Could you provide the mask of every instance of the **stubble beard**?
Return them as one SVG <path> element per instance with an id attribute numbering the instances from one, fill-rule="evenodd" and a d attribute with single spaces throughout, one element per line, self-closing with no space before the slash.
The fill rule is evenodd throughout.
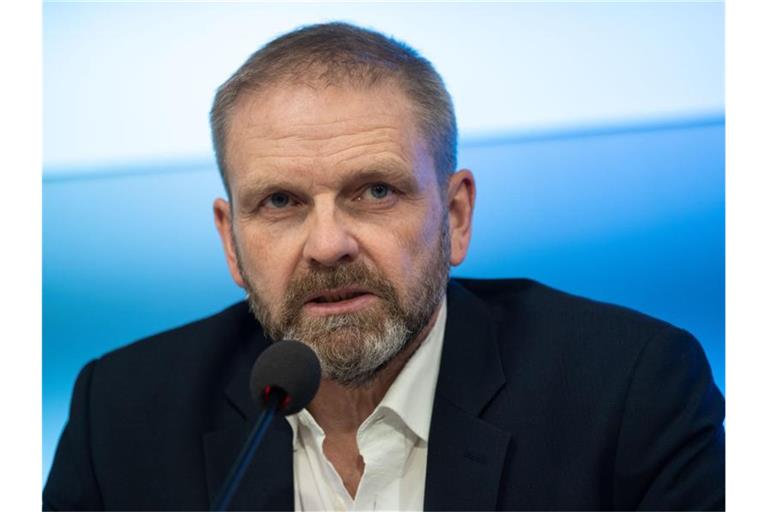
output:
<path id="1" fill-rule="evenodd" d="M 373 382 L 376 375 L 391 361 L 408 348 L 411 342 L 422 333 L 440 304 L 445 293 L 450 267 L 450 238 L 447 218 L 444 217 L 437 248 L 426 248 L 436 253 L 436 260 L 426 260 L 409 289 L 400 297 L 392 283 L 376 269 L 368 267 L 360 260 L 331 267 L 317 268 L 295 278 L 290 282 L 277 314 L 273 314 L 258 293 L 241 264 L 243 260 L 238 251 L 237 257 L 239 270 L 244 282 L 250 309 L 271 340 L 293 339 L 305 343 L 315 351 L 320 361 L 323 377 L 349 387 L 362 387 Z M 310 316 L 303 312 L 304 302 L 313 292 L 350 286 L 361 287 L 380 298 L 374 304 L 356 312 L 332 315 Z"/>

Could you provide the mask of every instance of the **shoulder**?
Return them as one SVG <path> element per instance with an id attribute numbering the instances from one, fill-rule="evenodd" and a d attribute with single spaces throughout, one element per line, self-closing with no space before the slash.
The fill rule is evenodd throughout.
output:
<path id="1" fill-rule="evenodd" d="M 564 292 L 529 279 L 456 279 L 455 282 L 481 302 L 498 324 L 501 336 L 507 333 L 534 335 L 540 340 L 557 338 L 561 342 L 570 340 L 575 343 L 589 339 L 596 341 L 603 340 L 607 343 L 619 343 L 631 340 L 641 342 L 663 331 L 676 329 L 669 323 L 623 306 L 598 301 Z"/>
<path id="2" fill-rule="evenodd" d="M 225 386 L 239 362 L 256 350 L 261 331 L 259 325 L 250 313 L 244 301 L 211 316 L 140 340 L 105 354 L 92 363 L 90 382 L 92 397 L 97 403 L 107 403 L 117 396 L 123 406 L 146 404 L 162 396 L 190 397 L 206 388 L 213 392 Z"/>
<path id="3" fill-rule="evenodd" d="M 45 491 L 45 507 L 67 509 L 126 507 L 133 510 L 149 501 L 163 503 L 173 486 L 189 483 L 193 490 L 182 490 L 185 500 L 204 499 L 204 477 L 194 471 L 201 463 L 201 436 L 234 419 L 240 421 L 239 413 L 225 401 L 227 387 L 234 377 L 249 366 L 261 346 L 261 330 L 244 303 L 239 303 L 214 315 L 124 346 L 88 363 L 78 377 L 71 402 L 69 419 L 61 438 Z M 180 480 L 168 479 L 168 474 L 187 475 Z"/>
<path id="4" fill-rule="evenodd" d="M 246 302 L 239 302 L 213 315 L 139 340 L 105 354 L 99 360 L 99 366 L 104 367 L 117 368 L 127 365 L 132 366 L 136 363 L 141 363 L 144 368 L 162 367 L 167 368 L 167 364 L 186 364 L 210 357 L 214 357 L 217 353 L 235 349 L 252 335 L 257 325 L 249 312 Z"/>
<path id="5" fill-rule="evenodd" d="M 475 279 L 458 279 L 452 284 L 454 294 L 464 294 L 481 306 L 476 309 L 486 311 L 495 326 L 499 356 L 508 373 L 531 374 L 531 379 L 539 379 L 542 369 L 573 384 L 582 382 L 591 388 L 599 388 L 602 382 L 629 382 L 640 359 L 678 360 L 680 354 L 686 354 L 699 370 L 709 371 L 703 351 L 695 337 L 665 321 L 622 306 L 597 301 L 563 292 L 528 279 L 481 280 Z"/>
<path id="6" fill-rule="evenodd" d="M 499 360 L 504 385 L 483 411 L 484 420 L 503 430 L 515 433 L 518 449 L 515 456 L 525 470 L 518 478 L 540 482 L 552 476 L 552 466 L 546 461 L 558 461 L 557 470 L 573 477 L 597 472 L 606 489 L 612 489 L 612 502 L 615 509 L 696 510 L 723 509 L 724 439 L 723 429 L 724 401 L 713 380 L 705 354 L 695 337 L 671 324 L 630 309 L 564 293 L 530 280 L 457 280 L 449 287 L 449 314 L 467 324 L 475 317 L 474 330 L 483 333 L 481 326 L 488 325 L 495 357 L 486 356 L 486 369 Z M 466 330 L 457 342 L 461 356 L 469 359 L 482 343 L 482 337 Z M 679 468 L 686 468 L 683 478 Z M 570 503 L 572 495 L 562 500 Z"/>

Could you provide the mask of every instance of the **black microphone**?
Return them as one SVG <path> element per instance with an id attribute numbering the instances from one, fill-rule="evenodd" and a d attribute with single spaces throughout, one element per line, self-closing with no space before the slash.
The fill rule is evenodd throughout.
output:
<path id="1" fill-rule="evenodd" d="M 320 363 L 314 351 L 300 341 L 284 340 L 272 344 L 258 357 L 252 369 L 250 379 L 250 389 L 253 400 L 264 409 L 249 436 L 218 495 L 211 510 L 216 511 L 227 510 L 245 472 L 264 434 L 268 428 L 275 414 L 288 415 L 298 412 L 310 402 L 318 390 L 321 374 Z"/>

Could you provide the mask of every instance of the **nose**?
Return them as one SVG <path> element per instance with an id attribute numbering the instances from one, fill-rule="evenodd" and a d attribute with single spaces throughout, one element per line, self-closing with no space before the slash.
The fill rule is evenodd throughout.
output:
<path id="1" fill-rule="evenodd" d="M 304 259 L 311 264 L 317 264 L 327 267 L 332 267 L 353 261 L 359 253 L 359 244 L 349 229 L 348 224 L 338 217 L 342 216 L 333 205 L 316 206 L 310 215 L 311 219 L 308 223 L 308 232 L 303 252 Z"/>

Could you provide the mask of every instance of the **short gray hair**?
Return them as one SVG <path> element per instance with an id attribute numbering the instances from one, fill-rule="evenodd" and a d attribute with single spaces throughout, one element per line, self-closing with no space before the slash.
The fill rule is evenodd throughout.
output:
<path id="1" fill-rule="evenodd" d="M 346 23 L 335 22 L 306 26 L 276 38 L 257 51 L 225 82 L 218 88 L 210 115 L 213 144 L 219 169 L 227 193 L 231 199 L 227 173 L 225 143 L 232 111 L 242 91 L 254 91 L 283 82 L 292 83 L 310 82 L 332 85 L 341 83 L 356 86 L 369 87 L 381 82 L 394 81 L 411 100 L 421 133 L 425 137 L 436 169 L 438 181 L 442 189 L 456 168 L 457 128 L 452 100 L 441 78 L 430 62 L 409 46 L 383 34 Z"/>

